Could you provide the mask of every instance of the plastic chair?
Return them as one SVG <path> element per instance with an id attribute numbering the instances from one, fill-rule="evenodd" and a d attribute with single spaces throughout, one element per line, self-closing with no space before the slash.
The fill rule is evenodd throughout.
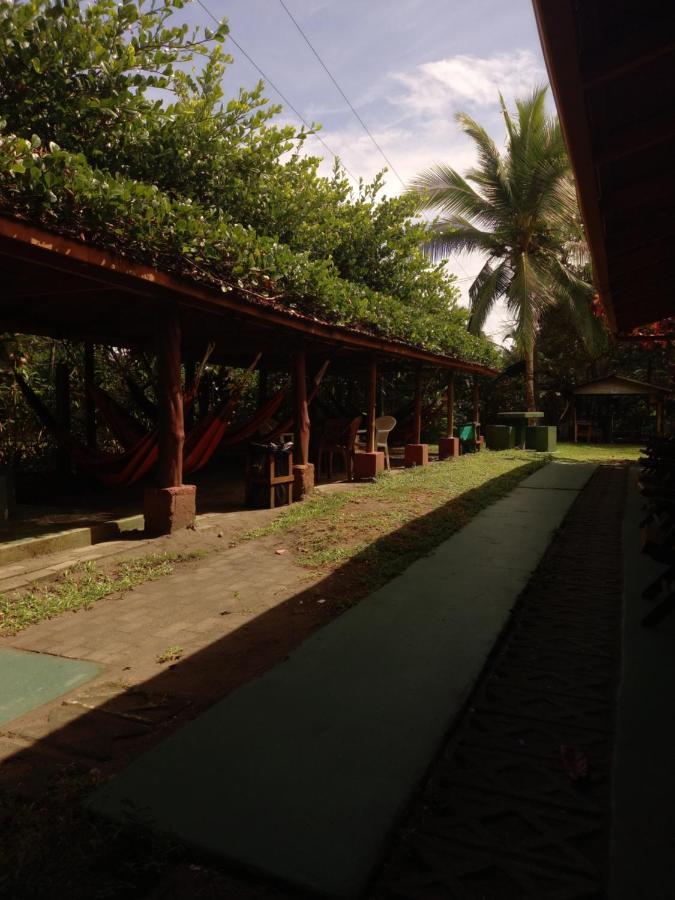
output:
<path id="1" fill-rule="evenodd" d="M 390 461 L 388 445 L 388 437 L 390 433 L 397 424 L 397 420 L 391 416 L 381 416 L 374 421 L 376 435 L 375 439 L 376 447 L 376 451 L 383 449 L 385 454 L 386 468 L 390 470 Z"/>

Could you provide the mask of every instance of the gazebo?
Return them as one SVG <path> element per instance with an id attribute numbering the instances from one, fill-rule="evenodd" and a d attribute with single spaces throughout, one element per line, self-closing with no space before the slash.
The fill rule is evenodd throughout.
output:
<path id="1" fill-rule="evenodd" d="M 585 417 L 579 417 L 579 410 L 585 398 L 605 398 L 607 411 L 605 430 L 607 442 L 612 444 L 614 437 L 614 419 L 612 407 L 612 398 L 621 397 L 645 397 L 656 410 L 655 431 L 657 435 L 663 434 L 663 402 L 670 392 L 664 387 L 628 378 L 614 373 L 578 386 L 574 388 L 572 407 L 572 419 L 573 439 L 576 444 L 579 439 L 591 441 L 594 424 Z"/>

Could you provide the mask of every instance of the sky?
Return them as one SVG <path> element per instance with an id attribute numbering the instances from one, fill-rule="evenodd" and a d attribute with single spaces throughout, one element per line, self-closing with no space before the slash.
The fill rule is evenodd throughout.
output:
<path id="1" fill-rule="evenodd" d="M 530 0 L 283 0 L 396 170 L 386 173 L 386 194 L 399 194 L 413 176 L 440 161 L 464 172 L 474 161 L 471 142 L 462 133 L 454 117 L 464 111 L 479 121 L 501 147 L 505 133 L 499 111 L 499 91 L 508 104 L 547 80 Z M 293 24 L 279 0 L 203 0 L 218 20 L 226 16 L 232 35 L 307 121 L 322 124 L 321 137 L 351 173 L 369 180 L 387 164 Z M 224 79 L 225 94 L 235 96 L 240 86 L 252 87 L 261 76 L 229 41 L 225 48 L 235 58 Z M 457 275 L 464 303 L 468 303 L 468 286 L 483 264 L 478 255 L 452 257 L 448 267 Z M 489 317 L 485 331 L 500 342 L 509 328 L 508 317 L 502 306 Z M 191 24 L 214 25 L 207 13 L 194 1 L 181 13 Z M 306 147 L 312 154 L 324 156 L 326 172 L 334 160 L 316 138 L 310 138 Z M 287 108 L 279 119 L 299 123 Z M 270 100 L 280 101 L 271 86 L 267 87 Z"/>

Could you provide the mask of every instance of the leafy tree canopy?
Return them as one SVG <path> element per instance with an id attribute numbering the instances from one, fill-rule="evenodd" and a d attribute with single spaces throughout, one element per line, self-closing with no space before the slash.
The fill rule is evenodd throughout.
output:
<path id="1" fill-rule="evenodd" d="M 354 192 L 339 164 L 328 179 L 317 174 L 320 159 L 304 154 L 307 133 L 273 122 L 281 108 L 267 103 L 262 83 L 226 102 L 222 85 L 230 58 L 225 52 L 227 23 L 212 31 L 191 31 L 171 18 L 185 0 L 94 0 L 86 4 L 73 0 L 0 1 L 0 209 L 204 281 L 252 292 L 327 320 L 363 328 L 468 359 L 494 364 L 499 355 L 486 340 L 467 334 L 455 283 L 440 261 L 431 264 L 420 249 L 429 238 L 429 226 L 414 219 L 414 198 L 383 198 L 381 176 Z"/>

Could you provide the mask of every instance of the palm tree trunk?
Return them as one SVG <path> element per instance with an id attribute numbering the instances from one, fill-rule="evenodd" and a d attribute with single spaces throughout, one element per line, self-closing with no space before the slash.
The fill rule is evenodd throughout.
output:
<path id="1" fill-rule="evenodd" d="M 534 341 L 530 346 L 526 348 L 525 353 L 526 379 L 526 408 L 528 412 L 536 411 L 536 403 L 534 379 Z"/>

